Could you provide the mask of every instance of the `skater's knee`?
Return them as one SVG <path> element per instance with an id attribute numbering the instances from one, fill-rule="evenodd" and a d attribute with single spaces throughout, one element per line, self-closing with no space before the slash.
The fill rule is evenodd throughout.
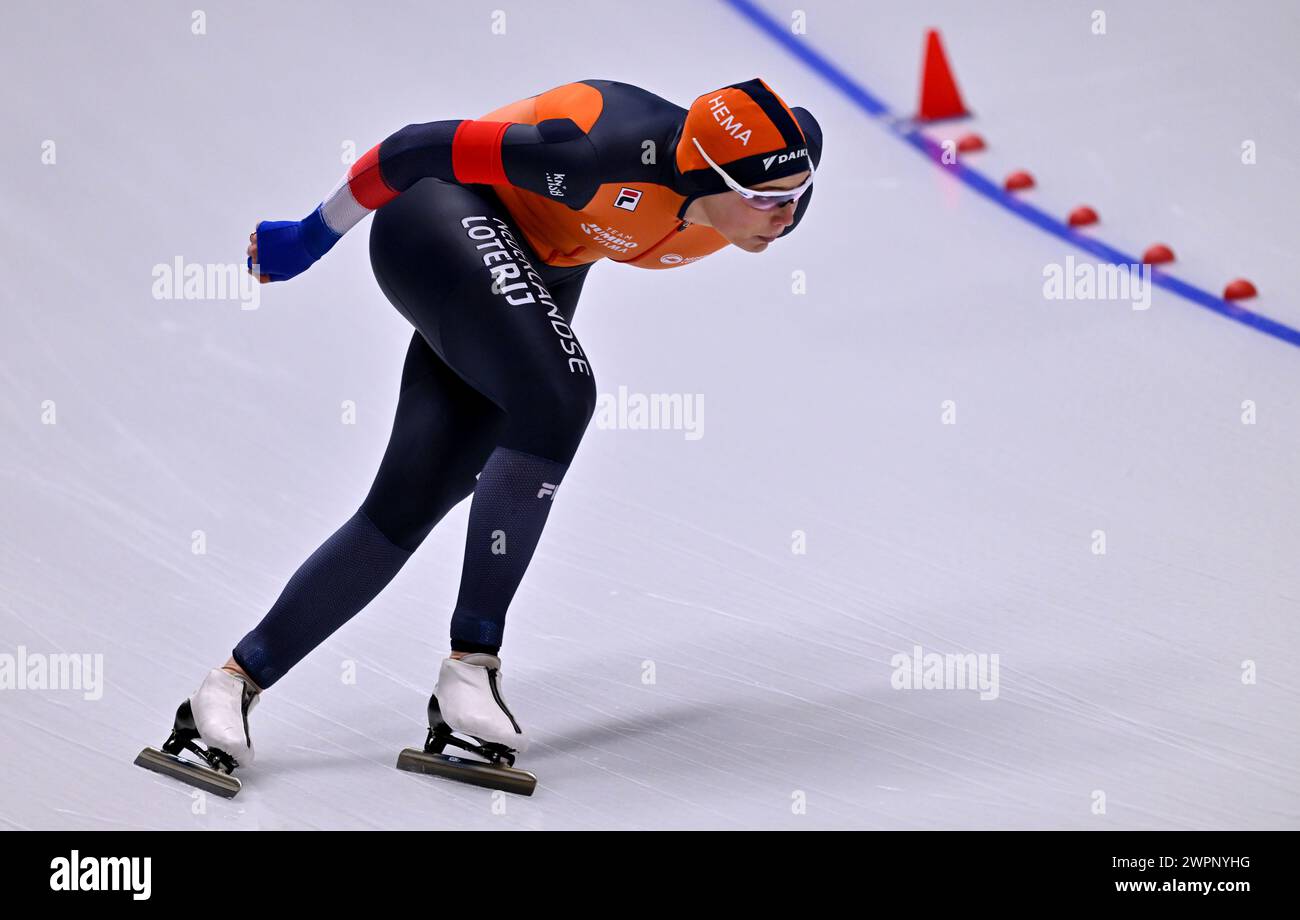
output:
<path id="1" fill-rule="evenodd" d="M 567 399 L 554 405 L 554 412 L 549 416 L 550 425 L 556 441 L 562 444 L 566 459 L 572 457 L 588 426 L 594 411 L 595 399 L 594 392 L 589 400 L 585 394 Z"/>
<path id="2" fill-rule="evenodd" d="M 594 382 L 588 377 L 580 381 L 566 381 L 561 385 L 538 385 L 510 408 L 502 444 L 565 463 L 572 459 L 594 413 L 597 397 Z"/>
<path id="3" fill-rule="evenodd" d="M 428 535 L 436 524 L 431 515 L 411 513 L 415 510 L 409 506 L 399 509 L 363 504 L 360 509 L 373 522 L 378 530 L 390 543 L 408 552 L 414 552 Z"/>
<path id="4" fill-rule="evenodd" d="M 475 473 L 466 467 L 451 469 L 423 468 L 419 474 L 403 477 L 400 488 L 374 488 L 359 509 L 389 542 L 409 553 L 414 552 L 447 512 L 471 493 L 475 484 Z"/>

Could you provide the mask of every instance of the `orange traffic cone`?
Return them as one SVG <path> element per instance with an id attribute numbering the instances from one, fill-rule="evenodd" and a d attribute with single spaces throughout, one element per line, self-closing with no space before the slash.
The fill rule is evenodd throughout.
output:
<path id="1" fill-rule="evenodd" d="M 927 33 L 920 99 L 920 106 L 915 120 L 928 121 L 968 116 L 968 112 L 962 100 L 941 43 L 938 31 L 930 28 Z"/>

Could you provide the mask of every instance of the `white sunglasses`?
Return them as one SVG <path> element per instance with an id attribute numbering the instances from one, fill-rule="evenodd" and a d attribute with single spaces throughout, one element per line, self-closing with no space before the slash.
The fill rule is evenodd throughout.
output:
<path id="1" fill-rule="evenodd" d="M 723 177 L 728 187 L 742 196 L 751 207 L 762 210 L 769 210 L 797 200 L 811 187 L 814 178 L 811 158 L 808 159 L 809 178 L 797 188 L 785 190 L 756 190 L 747 188 L 734 181 L 723 169 L 710 158 L 696 138 L 692 137 L 693 142 L 710 167 Z"/>

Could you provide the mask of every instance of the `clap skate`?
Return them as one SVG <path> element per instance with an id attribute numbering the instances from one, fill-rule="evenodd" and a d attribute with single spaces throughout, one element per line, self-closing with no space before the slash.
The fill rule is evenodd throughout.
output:
<path id="1" fill-rule="evenodd" d="M 428 733 L 423 750 L 407 748 L 399 755 L 397 767 L 402 770 L 439 776 L 475 785 L 531 796 L 536 786 L 536 777 L 532 773 L 514 768 L 515 754 L 526 750 L 529 742 L 503 699 L 499 657 L 484 653 L 473 653 L 460 659 L 448 658 L 443 661 L 438 680 L 428 704 Z M 448 745 L 479 756 L 480 760 L 442 753 Z"/>
<path id="2" fill-rule="evenodd" d="M 144 748 L 133 762 L 139 766 L 181 780 L 205 791 L 229 798 L 241 791 L 241 781 L 232 775 L 235 768 L 253 763 L 253 750 L 246 719 L 261 695 L 242 677 L 223 669 L 212 669 L 195 694 L 181 703 L 176 714 L 172 733 L 160 749 Z M 185 752 L 193 757 L 182 757 Z"/>

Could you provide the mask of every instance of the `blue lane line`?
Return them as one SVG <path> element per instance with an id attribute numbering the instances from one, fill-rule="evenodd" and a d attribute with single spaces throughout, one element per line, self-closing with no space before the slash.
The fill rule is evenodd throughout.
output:
<path id="1" fill-rule="evenodd" d="M 1008 193 L 996 182 L 959 162 L 950 164 L 942 162 L 940 144 L 924 136 L 914 124 L 893 114 L 881 100 L 780 22 L 749 0 L 721 0 L 802 61 L 869 115 L 882 121 L 893 135 L 907 143 L 974 190 L 1009 211 L 1057 237 L 1094 255 L 1103 261 L 1118 265 L 1137 265 L 1140 260 L 1078 231 L 1044 211 Z M 1204 308 L 1300 348 L 1300 330 L 1226 300 L 1175 277 L 1163 270 L 1152 266 L 1150 276 L 1153 284 Z"/>

